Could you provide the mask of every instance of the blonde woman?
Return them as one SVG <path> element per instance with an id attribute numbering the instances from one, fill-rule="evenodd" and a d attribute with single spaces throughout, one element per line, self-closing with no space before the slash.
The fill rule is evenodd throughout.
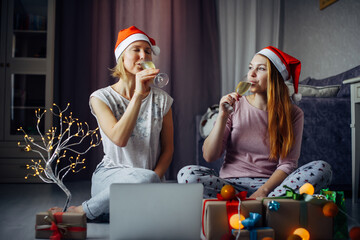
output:
<path id="1" fill-rule="evenodd" d="M 118 80 L 115 84 L 98 90 L 90 95 L 90 110 L 97 120 L 102 138 L 104 156 L 94 172 L 92 177 L 91 198 L 80 205 L 69 207 L 68 212 L 85 212 L 88 219 L 109 220 L 109 188 L 112 183 L 154 183 L 161 182 L 171 162 L 174 148 L 173 143 L 173 123 L 171 106 L 174 100 L 164 91 L 151 85 L 154 77 L 159 73 L 159 69 L 143 69 L 140 64 L 143 60 L 152 60 L 152 54 L 159 54 L 160 49 L 156 46 L 155 41 L 142 31 L 133 26 L 119 32 L 117 42 L 115 46 L 115 55 L 117 64 L 113 71 L 113 76 Z M 54 212 L 62 210 L 56 207 L 51 209 Z"/>
<path id="2" fill-rule="evenodd" d="M 221 98 L 219 112 L 216 122 L 210 134 L 205 140 L 203 147 L 203 155 L 205 160 L 209 162 L 217 160 L 225 152 L 225 158 L 219 174 L 212 170 L 201 166 L 186 166 L 178 172 L 178 182 L 182 183 L 201 182 L 205 186 L 204 198 L 215 197 L 225 184 L 231 184 L 239 191 L 247 191 L 250 198 L 283 195 L 286 191 L 282 185 L 286 185 L 294 189 L 298 189 L 306 182 L 312 183 L 317 191 L 329 184 L 332 176 L 331 167 L 325 161 L 314 161 L 297 169 L 300 154 L 304 120 L 303 111 L 292 103 L 285 80 L 293 80 L 294 86 L 294 100 L 299 101 L 301 96 L 298 92 L 298 84 L 301 66 L 300 61 L 276 48 L 270 46 L 263 49 L 254 56 L 249 65 L 247 80 L 252 84 L 250 88 L 251 95 L 243 97 L 235 92 L 226 95 Z M 234 112 L 229 112 L 225 106 L 225 102 L 233 106 Z"/>

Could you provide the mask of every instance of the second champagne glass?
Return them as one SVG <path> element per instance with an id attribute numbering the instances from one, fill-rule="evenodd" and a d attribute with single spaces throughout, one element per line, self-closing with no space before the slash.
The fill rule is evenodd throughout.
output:
<path id="1" fill-rule="evenodd" d="M 251 82 L 244 81 L 240 81 L 236 87 L 235 91 L 240 95 L 242 96 L 243 95 L 248 91 L 252 84 Z M 234 110 L 232 106 L 228 103 L 224 103 L 224 106 L 228 111 L 233 112 Z"/>
<path id="2" fill-rule="evenodd" d="M 154 85 L 161 88 L 167 85 L 169 81 L 169 78 L 167 74 L 165 73 L 158 73 L 154 79 Z M 155 68 L 155 64 L 151 61 L 144 61 L 140 63 L 143 69 Z"/>

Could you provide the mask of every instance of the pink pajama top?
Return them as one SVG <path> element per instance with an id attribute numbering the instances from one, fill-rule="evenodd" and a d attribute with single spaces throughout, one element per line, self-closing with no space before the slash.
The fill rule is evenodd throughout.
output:
<path id="1" fill-rule="evenodd" d="M 268 123 L 268 113 L 253 106 L 249 103 L 245 96 L 235 103 L 233 114 L 229 115 L 227 122 L 223 141 L 222 152 L 226 150 L 224 162 L 220 172 L 220 178 L 250 177 L 262 177 L 269 178 L 277 168 L 289 174 L 297 168 L 301 147 L 304 117 L 303 111 L 295 105 L 293 105 L 291 114 L 293 123 L 294 141 L 294 145 L 285 159 L 280 158 L 279 161 L 269 160 L 270 147 L 269 146 Z"/>

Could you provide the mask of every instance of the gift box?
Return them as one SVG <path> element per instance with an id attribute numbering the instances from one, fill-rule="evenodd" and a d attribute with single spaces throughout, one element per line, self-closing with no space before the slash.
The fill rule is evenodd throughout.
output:
<path id="1" fill-rule="evenodd" d="M 228 223 L 228 217 L 227 212 L 226 201 L 221 201 L 214 199 L 208 199 L 203 201 L 203 217 L 202 221 L 203 233 L 206 237 L 207 240 L 219 240 L 225 234 L 232 233 Z M 262 202 L 258 200 L 246 200 L 241 202 L 240 211 L 242 215 L 246 218 L 248 217 L 250 212 L 262 214 Z M 256 224 L 256 227 L 262 227 L 262 220 Z M 233 204 L 238 205 L 238 201 L 234 201 Z"/>
<path id="2" fill-rule="evenodd" d="M 274 229 L 273 229 L 269 227 L 260 227 L 250 230 L 242 229 L 240 230 L 240 234 L 238 240 L 260 240 L 266 237 L 270 237 L 273 239 L 275 239 Z M 235 230 L 235 228 L 232 232 L 233 236 L 237 236 L 239 230 Z"/>
<path id="3" fill-rule="evenodd" d="M 273 228 L 275 232 L 275 239 L 286 239 L 293 234 L 294 230 L 298 228 L 305 228 L 310 234 L 310 239 L 318 239 L 316 240 L 325 239 L 333 239 L 333 218 L 324 216 L 322 209 L 323 205 L 329 201 L 325 200 L 320 200 L 315 202 L 301 200 L 285 199 L 273 199 L 264 199 L 263 204 L 266 211 L 266 226 Z M 271 203 L 277 203 L 277 207 L 270 208 Z"/>
<path id="4" fill-rule="evenodd" d="M 50 212 L 41 212 L 36 214 L 36 218 L 35 235 L 36 238 L 49 239 L 49 238 L 58 240 L 59 239 L 86 239 L 87 231 L 87 226 L 86 215 L 84 214 L 68 212 L 58 212 L 53 214 Z"/>

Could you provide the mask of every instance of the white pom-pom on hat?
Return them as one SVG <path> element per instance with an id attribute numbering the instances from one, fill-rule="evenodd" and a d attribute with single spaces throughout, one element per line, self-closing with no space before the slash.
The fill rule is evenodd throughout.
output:
<path id="1" fill-rule="evenodd" d="M 292 98 L 295 103 L 299 102 L 302 98 L 302 94 L 298 93 L 294 93 L 292 96 Z"/>
<path id="2" fill-rule="evenodd" d="M 289 55 L 274 47 L 270 46 L 268 46 L 257 53 L 266 56 L 274 65 L 280 73 L 285 81 L 293 79 L 294 93 L 292 97 L 295 102 L 299 102 L 301 100 L 302 96 L 298 91 L 299 78 L 301 69 L 301 62 L 297 59 Z"/>

